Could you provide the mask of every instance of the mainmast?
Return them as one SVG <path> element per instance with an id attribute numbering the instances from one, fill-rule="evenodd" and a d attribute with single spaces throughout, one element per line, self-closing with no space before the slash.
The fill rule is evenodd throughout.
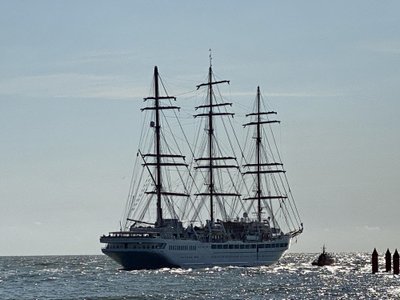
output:
<path id="1" fill-rule="evenodd" d="M 163 226 L 162 195 L 177 196 L 188 196 L 187 194 L 165 191 L 163 186 L 162 177 L 162 168 L 166 166 L 188 166 L 184 163 L 169 162 L 162 160 L 168 158 L 185 158 L 181 155 L 162 153 L 161 136 L 161 121 L 160 115 L 162 110 L 171 109 L 180 109 L 180 107 L 174 106 L 168 106 L 160 105 L 160 100 L 172 99 L 176 101 L 176 98 L 171 96 L 160 96 L 159 85 L 159 75 L 157 65 L 154 68 L 154 96 L 145 98 L 144 100 L 154 100 L 154 105 L 150 107 L 141 108 L 142 111 L 147 110 L 154 110 L 155 116 L 155 122 L 151 121 L 150 126 L 154 128 L 155 132 L 154 153 L 147 154 L 143 155 L 143 158 L 148 157 L 154 157 L 154 162 L 146 162 L 142 165 L 149 167 L 154 165 L 155 169 L 155 176 L 150 173 L 156 190 L 149 192 L 145 192 L 148 194 L 156 194 L 156 226 Z"/>
<path id="2" fill-rule="evenodd" d="M 210 220 L 213 221 L 214 217 L 213 197 L 214 195 L 214 184 L 213 173 L 214 165 L 212 157 L 213 157 L 213 135 L 214 131 L 213 122 L 213 101 L 212 78 L 212 72 L 211 61 L 210 63 L 208 79 L 208 84 L 209 106 L 209 111 L 208 122 L 209 126 L 208 135 L 208 154 L 210 159 L 209 164 L 209 180 L 210 214 Z"/>
<path id="3" fill-rule="evenodd" d="M 260 89 L 258 85 L 257 90 L 257 127 L 256 146 L 256 150 L 257 178 L 257 218 L 260 223 L 261 221 L 262 208 L 261 205 L 261 178 L 260 174 L 261 168 L 260 164 L 261 162 L 261 123 L 260 125 L 261 120 L 260 113 L 261 109 L 260 96 Z"/>
<path id="4" fill-rule="evenodd" d="M 265 174 L 282 173 L 286 171 L 277 168 L 284 165 L 281 163 L 273 162 L 269 162 L 262 159 L 262 153 L 263 149 L 262 142 L 262 125 L 265 124 L 275 123 L 279 123 L 281 121 L 273 120 L 262 120 L 261 116 L 265 115 L 278 114 L 274 111 L 263 112 L 261 106 L 261 97 L 260 88 L 258 85 L 257 90 L 257 94 L 256 103 L 257 111 L 253 113 L 247 114 L 246 117 L 251 116 L 256 116 L 255 121 L 247 123 L 243 125 L 244 127 L 254 125 L 252 126 L 256 126 L 256 134 L 255 138 L 256 142 L 256 146 L 255 163 L 251 164 L 245 164 L 244 167 L 255 167 L 255 171 L 247 171 L 242 174 L 249 174 L 256 175 L 256 194 L 254 197 L 244 198 L 244 200 L 257 200 L 257 219 L 260 223 L 262 220 L 262 200 L 282 199 L 287 198 L 286 196 L 276 195 L 271 195 L 271 191 L 267 191 L 267 194 L 263 194 L 262 183 L 262 179 L 261 175 Z M 267 169 L 263 169 L 262 167 L 267 167 Z"/>
<path id="5" fill-rule="evenodd" d="M 207 161 L 209 164 L 196 166 L 196 169 L 203 168 L 208 169 L 208 183 L 207 181 L 208 191 L 205 193 L 196 194 L 196 196 L 209 196 L 210 217 L 210 221 L 213 222 L 215 213 L 214 210 L 214 203 L 215 197 L 222 196 L 241 196 L 236 193 L 224 193 L 215 189 L 215 182 L 214 173 L 216 169 L 227 168 L 239 168 L 235 165 L 217 164 L 216 161 L 222 162 L 231 159 L 237 159 L 234 157 L 223 157 L 215 156 L 214 145 L 214 141 L 215 137 L 214 132 L 214 116 L 222 116 L 226 115 L 233 116 L 234 113 L 216 111 L 214 108 L 231 105 L 233 103 L 216 103 L 213 88 L 214 85 L 225 83 L 229 84 L 229 80 L 213 81 L 213 76 L 211 60 L 211 55 L 210 58 L 210 64 L 208 74 L 208 82 L 197 85 L 197 89 L 204 86 L 207 86 L 207 104 L 196 107 L 195 109 L 204 108 L 206 112 L 194 115 L 194 117 L 206 117 L 208 122 L 208 128 L 207 133 L 208 137 L 207 142 L 207 157 L 203 157 L 195 159 L 197 161 Z"/>

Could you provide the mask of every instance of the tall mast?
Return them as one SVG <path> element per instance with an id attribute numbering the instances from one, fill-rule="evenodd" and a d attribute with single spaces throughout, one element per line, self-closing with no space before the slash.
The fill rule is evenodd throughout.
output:
<path id="1" fill-rule="evenodd" d="M 157 211 L 157 224 L 162 226 L 163 215 L 162 217 L 161 196 L 162 185 L 161 162 L 161 154 L 160 131 L 161 126 L 160 123 L 160 116 L 159 93 L 159 79 L 158 68 L 156 65 L 154 68 L 154 94 L 155 96 L 154 103 L 156 119 L 155 126 L 155 143 L 156 165 L 156 187 L 157 205 L 156 203 Z"/>
<path id="2" fill-rule="evenodd" d="M 261 119 L 260 114 L 261 110 L 260 95 L 260 89 L 258 85 L 257 90 L 257 126 L 256 147 L 256 153 L 257 159 L 256 157 L 257 171 L 257 218 L 260 223 L 261 221 L 262 210 L 261 205 L 261 178 L 260 174 L 261 168 L 260 162 L 261 164 L 261 152 L 260 154 L 261 148 L 261 124 L 260 126 Z"/>
<path id="3" fill-rule="evenodd" d="M 145 161 L 143 165 L 148 168 L 150 166 L 155 167 L 155 176 L 151 175 L 156 190 L 146 192 L 146 194 L 156 194 L 156 226 L 163 226 L 162 196 L 188 196 L 187 194 L 170 191 L 165 191 L 162 181 L 162 168 L 169 166 L 187 166 L 187 164 L 168 161 L 163 161 L 163 158 L 172 159 L 185 157 L 181 155 L 170 154 L 162 152 L 161 141 L 161 120 L 160 115 L 162 110 L 173 109 L 181 109 L 177 106 L 168 106 L 159 104 L 161 100 L 171 99 L 176 100 L 176 98 L 171 96 L 161 96 L 159 89 L 159 75 L 157 66 L 154 67 L 154 96 L 145 98 L 144 100 L 154 100 L 154 105 L 140 109 L 143 111 L 146 110 L 153 110 L 155 113 L 155 122 L 151 122 L 150 126 L 155 129 L 154 150 L 154 153 L 144 154 L 143 159 L 147 157 L 154 158 L 154 162 L 149 162 Z"/>
<path id="4" fill-rule="evenodd" d="M 262 200 L 282 199 L 288 197 L 281 195 L 271 195 L 269 192 L 268 195 L 263 195 L 262 182 L 262 175 L 265 174 L 284 173 L 285 171 L 279 168 L 283 166 L 282 163 L 264 161 L 262 158 L 262 125 L 265 124 L 275 123 L 279 123 L 281 121 L 273 120 L 262 120 L 261 116 L 265 115 L 278 114 L 274 111 L 270 111 L 266 112 L 262 111 L 261 104 L 261 97 L 260 88 L 258 85 L 257 90 L 257 94 L 256 101 L 257 111 L 253 113 L 247 114 L 246 117 L 251 116 L 256 116 L 255 121 L 247 123 L 243 125 L 244 127 L 249 126 L 256 126 L 256 146 L 255 163 L 245 164 L 244 167 L 256 168 L 251 171 L 247 171 L 243 173 L 244 175 L 249 174 L 256 175 L 256 195 L 253 197 L 244 198 L 243 200 L 257 200 L 257 219 L 260 223 L 262 219 Z M 274 217 L 272 214 L 273 220 L 274 222 Z"/>
<path id="5" fill-rule="evenodd" d="M 214 173 L 215 169 L 228 168 L 238 168 L 237 165 L 220 164 L 214 163 L 217 161 L 222 161 L 236 159 L 235 157 L 229 157 L 215 156 L 214 149 L 214 124 L 213 122 L 214 116 L 227 116 L 225 115 L 233 116 L 234 113 L 214 111 L 214 107 L 231 106 L 233 103 L 216 103 L 213 92 L 213 85 L 224 83 L 230 84 L 228 80 L 217 81 L 213 81 L 213 76 L 211 60 L 211 54 L 210 57 L 210 63 L 208 75 L 208 82 L 203 84 L 197 85 L 197 89 L 204 86 L 207 86 L 208 90 L 207 104 L 196 107 L 195 109 L 207 109 L 204 113 L 194 115 L 194 117 L 206 117 L 208 120 L 208 128 L 207 133 L 208 137 L 207 142 L 207 157 L 195 158 L 196 162 L 205 161 L 209 163 L 203 165 L 199 165 L 195 168 L 198 169 L 203 168 L 208 170 L 208 191 L 205 193 L 199 193 L 195 196 L 209 196 L 210 216 L 210 221 L 213 222 L 215 217 L 214 204 L 215 197 L 222 196 L 220 197 L 229 196 L 241 196 L 237 193 L 225 193 L 221 191 L 217 191 L 215 188 L 215 184 Z"/>
<path id="6" fill-rule="evenodd" d="M 210 216 L 210 220 L 213 221 L 214 219 L 214 211 L 213 200 L 214 190 L 213 169 L 213 165 L 214 167 L 212 156 L 213 158 L 213 130 L 214 132 L 213 125 L 213 101 L 212 78 L 212 71 L 211 60 L 210 62 L 209 72 L 208 79 L 208 86 L 209 106 L 209 110 L 208 123 L 209 127 L 208 132 L 208 154 L 210 158 L 209 167 L 209 184 Z"/>

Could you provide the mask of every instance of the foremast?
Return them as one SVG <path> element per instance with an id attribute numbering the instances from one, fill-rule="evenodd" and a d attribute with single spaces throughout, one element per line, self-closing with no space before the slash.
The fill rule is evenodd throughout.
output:
<path id="1" fill-rule="evenodd" d="M 150 126 L 154 128 L 154 153 L 151 153 L 142 155 L 144 161 L 143 165 L 147 167 L 154 184 L 154 190 L 146 192 L 146 194 L 156 194 L 156 221 L 155 226 L 159 227 L 163 226 L 162 196 L 188 196 L 187 194 L 168 191 L 164 190 L 162 173 L 163 167 L 174 166 L 188 166 L 184 163 L 178 163 L 174 161 L 165 161 L 165 159 L 172 158 L 183 158 L 185 156 L 173 154 L 163 152 L 161 140 L 161 120 L 160 115 L 163 110 L 170 110 L 181 109 L 177 106 L 167 105 L 161 105 L 161 100 L 176 100 L 176 97 L 166 95 L 165 97 L 160 95 L 158 66 L 154 66 L 154 96 L 144 98 L 144 101 L 153 100 L 153 106 L 143 108 L 140 110 L 150 110 L 154 111 L 155 122 L 151 121 Z M 152 162 L 147 162 L 144 158 L 149 157 L 154 158 Z M 150 166 L 154 167 L 154 175 L 149 168 Z"/>
<path id="2" fill-rule="evenodd" d="M 211 60 L 211 55 L 210 58 L 210 64 L 208 72 L 208 82 L 197 85 L 198 90 L 202 87 L 207 87 L 207 101 L 205 105 L 195 107 L 196 110 L 201 109 L 205 109 L 203 113 L 194 115 L 194 117 L 206 117 L 208 126 L 207 131 L 207 156 L 194 159 L 196 162 L 205 161 L 206 164 L 195 167 L 197 169 L 206 169 L 208 173 L 208 181 L 206 184 L 208 187 L 208 191 L 204 193 L 197 193 L 196 196 L 202 196 L 209 197 L 210 223 L 213 224 L 215 216 L 214 207 L 214 202 L 216 197 L 234 196 L 241 196 L 237 193 L 225 193 L 221 190 L 217 190 L 215 186 L 215 180 L 214 173 L 217 169 L 230 168 L 238 168 L 238 166 L 234 164 L 226 164 L 225 161 L 237 159 L 235 157 L 221 156 L 216 156 L 215 149 L 214 118 L 217 116 L 234 116 L 234 113 L 226 112 L 222 112 L 218 109 L 225 106 L 232 106 L 232 103 L 216 103 L 213 87 L 215 85 L 226 83 L 230 84 L 229 80 L 214 81 Z"/>

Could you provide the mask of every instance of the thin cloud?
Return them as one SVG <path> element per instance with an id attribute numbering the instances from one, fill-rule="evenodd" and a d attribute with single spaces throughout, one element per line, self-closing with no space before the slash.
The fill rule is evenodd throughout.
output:
<path id="1" fill-rule="evenodd" d="M 341 97 L 345 95 L 343 94 L 337 93 L 323 92 L 301 91 L 293 91 L 291 92 L 271 92 L 263 93 L 261 94 L 265 97 L 284 97 L 288 98 L 291 97 L 295 98 L 314 97 Z M 254 91 L 250 92 L 234 92 L 230 94 L 233 96 L 255 96 L 255 95 Z"/>
<path id="2" fill-rule="evenodd" d="M 363 226 L 357 226 L 356 229 L 361 231 L 374 232 L 381 231 L 381 228 L 379 226 L 375 226 L 365 225 Z"/>
<path id="3" fill-rule="evenodd" d="M 127 78 L 115 76 L 106 76 L 89 74 L 69 73 L 54 74 L 30 76 L 23 76 L 4 80 L 0 82 L 0 95 L 12 95 L 30 97 L 43 97 L 88 98 L 117 99 L 127 99 L 140 98 L 147 94 L 147 88 L 135 86 Z"/>
<path id="4" fill-rule="evenodd" d="M 118 100 L 143 98 L 149 94 L 149 88 L 148 84 L 133 82 L 132 79 L 126 76 L 111 76 L 91 74 L 71 73 L 57 73 L 53 74 L 27 76 L 23 76 L 6 79 L 0 82 L 0 95 L 8 95 L 30 97 L 77 98 L 120 99 Z M 273 92 L 262 93 L 264 97 L 268 97 L 275 98 L 279 97 L 292 98 L 311 98 L 318 97 L 323 98 L 344 96 L 345 95 L 333 92 L 313 91 L 277 91 Z M 183 95 L 187 96 L 192 93 L 194 95 L 198 93 L 195 89 L 191 90 L 185 90 L 178 87 L 180 84 L 187 87 L 187 78 L 185 81 L 175 78 L 171 80 L 175 95 Z M 254 91 L 248 91 L 246 92 L 231 92 L 230 97 L 255 97 Z"/>
<path id="5" fill-rule="evenodd" d="M 379 231 L 382 229 L 378 226 L 373 226 L 365 225 L 364 228 L 365 230 L 370 231 Z"/>

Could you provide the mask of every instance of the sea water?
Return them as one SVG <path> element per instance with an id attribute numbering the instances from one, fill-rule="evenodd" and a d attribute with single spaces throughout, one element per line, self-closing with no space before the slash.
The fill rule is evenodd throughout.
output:
<path id="1" fill-rule="evenodd" d="M 348 253 L 336 254 L 337 261 L 335 265 L 322 267 L 312 266 L 311 262 L 318 254 L 290 254 L 286 255 L 280 262 L 272 266 L 247 268 L 239 267 L 219 267 L 196 269 L 172 269 L 129 271 L 120 270 L 118 265 L 105 256 L 52 256 L 30 257 L 0 257 L 0 299 L 164 299 L 396 299 L 400 299 L 400 276 L 386 273 L 371 274 L 370 253 Z"/>

